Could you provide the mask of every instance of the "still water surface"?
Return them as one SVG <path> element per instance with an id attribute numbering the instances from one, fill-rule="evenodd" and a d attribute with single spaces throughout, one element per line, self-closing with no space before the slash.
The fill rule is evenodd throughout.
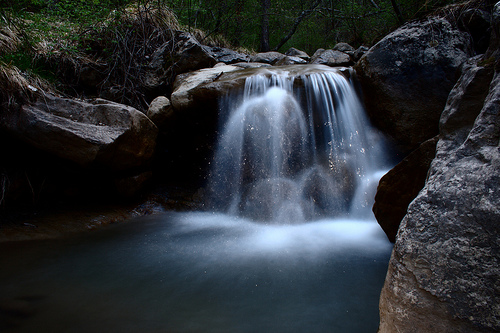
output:
<path id="1" fill-rule="evenodd" d="M 375 221 L 325 220 L 296 225 L 265 225 L 221 214 L 203 213 L 169 213 L 112 226 L 108 229 L 65 240 L 37 241 L 0 245 L 0 332 L 347 332 L 376 332 L 378 325 L 378 300 L 385 276 L 392 246 Z"/>

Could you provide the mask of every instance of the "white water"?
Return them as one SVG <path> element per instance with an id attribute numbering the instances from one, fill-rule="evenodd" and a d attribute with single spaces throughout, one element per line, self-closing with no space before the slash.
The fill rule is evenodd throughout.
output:
<path id="1" fill-rule="evenodd" d="M 387 168 L 387 160 L 382 139 L 370 125 L 363 108 L 350 82 L 341 73 L 330 70 L 320 73 L 303 74 L 295 78 L 282 72 L 278 74 L 256 75 L 247 79 L 244 90 L 229 95 L 222 103 L 223 123 L 215 157 L 209 188 L 212 192 L 212 205 L 215 210 L 260 221 L 282 224 L 298 223 L 325 218 L 372 218 L 371 209 L 378 180 Z"/>

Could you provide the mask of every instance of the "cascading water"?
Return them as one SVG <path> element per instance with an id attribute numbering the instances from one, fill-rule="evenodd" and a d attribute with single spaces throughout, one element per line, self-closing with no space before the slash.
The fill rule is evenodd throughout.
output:
<path id="1" fill-rule="evenodd" d="M 213 210 L 206 212 L 166 212 L 79 237 L 56 241 L 0 244 L 0 332 L 33 333 L 43 330 L 53 332 L 219 332 L 355 333 L 376 332 L 378 324 L 378 302 L 392 246 L 370 213 L 375 187 L 384 165 L 383 142 L 370 127 L 350 82 L 343 75 L 327 67 L 306 66 L 300 75 L 287 74 L 289 69 L 273 68 L 274 73 L 249 77 L 243 90 L 232 93 L 221 103 L 223 125 L 209 185 Z"/>
<path id="2" fill-rule="evenodd" d="M 247 78 L 244 89 L 230 94 L 222 103 L 223 124 L 217 149 L 210 183 L 212 207 L 232 215 L 248 217 L 254 220 L 283 224 L 287 224 L 333 217 L 365 218 L 369 216 L 375 187 L 383 169 L 387 167 L 382 141 L 370 126 L 360 102 L 351 83 L 340 72 L 327 71 L 319 73 L 305 74 L 295 77 L 285 74 L 260 74 Z"/>

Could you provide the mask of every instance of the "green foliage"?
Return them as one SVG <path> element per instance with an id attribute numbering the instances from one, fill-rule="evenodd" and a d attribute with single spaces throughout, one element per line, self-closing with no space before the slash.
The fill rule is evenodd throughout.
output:
<path id="1" fill-rule="evenodd" d="M 371 45 L 400 24 L 396 16 L 394 8 L 390 0 L 321 0 L 318 6 L 312 8 L 313 0 L 270 0 L 271 7 L 269 14 L 269 37 L 271 48 L 279 44 L 280 40 L 289 33 L 291 28 L 304 11 L 307 12 L 307 18 L 301 21 L 297 30 L 289 41 L 278 50 L 283 52 L 292 46 L 306 51 L 310 53 L 319 48 L 325 48 L 333 46 L 338 42 L 347 42 L 356 47 L 360 45 Z M 262 12 L 261 0 L 257 1 L 243 0 L 159 0 L 174 10 L 182 24 L 186 25 L 188 29 L 202 29 L 211 34 L 221 34 L 235 46 L 243 46 L 249 49 L 258 49 L 260 40 Z M 455 2 L 451 0 L 395 0 L 404 20 L 410 20 L 420 17 L 441 6 Z"/>

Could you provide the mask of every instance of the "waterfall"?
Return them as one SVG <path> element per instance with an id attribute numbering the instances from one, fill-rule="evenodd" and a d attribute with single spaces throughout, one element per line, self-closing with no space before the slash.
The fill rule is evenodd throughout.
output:
<path id="1" fill-rule="evenodd" d="M 209 183 L 211 207 L 216 210 L 258 221 L 285 224 L 297 223 L 325 218 L 366 218 L 371 216 L 371 208 L 376 186 L 386 163 L 383 141 L 377 132 L 371 127 L 351 81 L 339 71 L 330 70 L 294 76 L 287 72 L 259 74 L 247 78 L 243 89 L 232 92 L 221 101 L 221 127 Z"/>

